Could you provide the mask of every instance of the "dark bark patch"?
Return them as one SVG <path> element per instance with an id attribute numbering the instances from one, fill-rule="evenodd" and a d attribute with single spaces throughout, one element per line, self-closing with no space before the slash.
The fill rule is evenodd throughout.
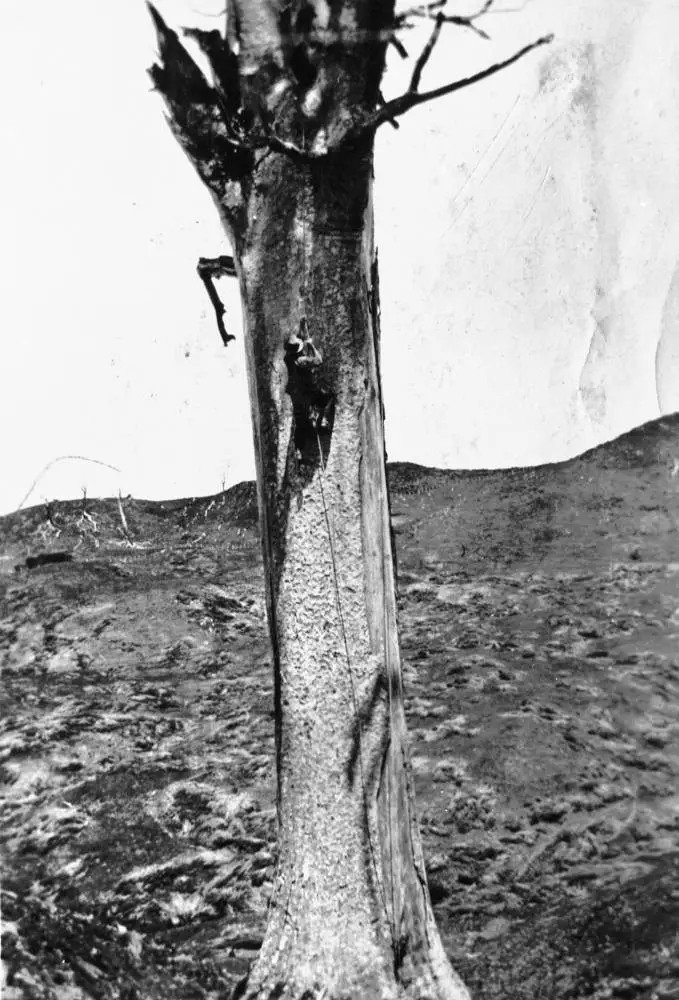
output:
<path id="1" fill-rule="evenodd" d="M 314 230 L 362 235 L 369 192 L 369 180 L 372 169 L 372 140 L 349 144 L 339 152 L 327 156 L 322 160 L 311 164 L 310 177 L 314 203 Z"/>
<path id="2" fill-rule="evenodd" d="M 316 80 L 318 73 L 317 69 L 309 57 L 306 45 L 300 44 L 293 48 L 290 59 L 290 67 L 298 83 L 303 90 L 308 90 Z"/>
<path id="3" fill-rule="evenodd" d="M 290 67 L 301 88 L 305 91 L 312 87 L 318 76 L 318 56 L 306 38 L 312 30 L 315 18 L 315 11 L 313 5 L 309 3 L 303 3 L 295 19 L 294 38 L 296 43 L 292 49 L 290 59 Z"/>
<path id="4" fill-rule="evenodd" d="M 60 552 L 47 552 L 39 553 L 34 556 L 28 556 L 25 560 L 25 567 L 31 569 L 45 565 L 67 562 L 72 560 L 72 553 L 58 551 Z M 23 568 L 17 565 L 16 569 Z"/>
<path id="5" fill-rule="evenodd" d="M 321 371 L 323 359 L 308 332 L 306 320 L 304 316 L 300 322 L 299 335 L 291 338 L 286 345 L 285 363 L 288 373 L 286 390 L 292 401 L 294 422 L 293 441 L 300 472 L 306 480 L 310 479 L 320 459 L 326 465 L 329 452 L 334 417 L 335 395 L 326 374 Z"/>

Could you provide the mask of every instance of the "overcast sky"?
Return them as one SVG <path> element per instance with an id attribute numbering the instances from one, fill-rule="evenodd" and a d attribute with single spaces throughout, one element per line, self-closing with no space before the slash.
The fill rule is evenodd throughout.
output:
<path id="1" fill-rule="evenodd" d="M 483 20 L 492 42 L 450 27 L 424 76 L 427 88 L 475 71 L 550 30 L 557 40 L 490 81 L 411 112 L 398 132 L 382 130 L 376 166 L 376 205 L 383 313 L 383 361 L 389 457 L 448 467 L 493 467 L 561 460 L 679 405 L 679 5 L 663 0 L 497 0 L 497 12 Z M 3 127 L 0 321 L 4 335 L 0 383 L 1 456 L 0 513 L 15 509 L 44 465 L 64 455 L 88 455 L 121 471 L 70 460 L 55 462 L 27 500 L 122 492 L 152 498 L 207 494 L 254 474 L 237 284 L 220 282 L 229 328 L 239 339 L 224 350 L 205 291 L 194 271 L 198 257 L 229 252 L 212 201 L 165 125 L 161 99 L 151 91 L 146 69 L 154 59 L 155 40 L 144 3 L 130 0 L 107 4 L 83 0 L 3 0 Z M 214 26 L 223 0 L 157 0 L 171 24 Z M 393 51 L 385 91 L 396 94 L 405 72 Z M 416 52 L 422 36 L 411 32 L 403 40 Z"/>

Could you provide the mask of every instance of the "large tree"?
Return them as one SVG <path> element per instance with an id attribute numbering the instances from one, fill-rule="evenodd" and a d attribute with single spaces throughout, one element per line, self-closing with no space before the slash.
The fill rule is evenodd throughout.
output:
<path id="1" fill-rule="evenodd" d="M 393 0 L 228 0 L 225 32 L 186 30 L 210 62 L 210 82 L 153 6 L 160 56 L 150 75 L 169 108 L 169 125 L 215 200 L 234 254 L 200 270 L 209 288 L 212 274 L 233 270 L 240 280 L 270 632 L 273 647 L 279 840 L 272 901 L 263 946 L 241 989 L 247 997 L 412 998 L 459 1000 L 469 995 L 444 954 L 430 902 L 409 769 L 397 628 L 393 554 L 386 484 L 382 397 L 379 376 L 379 304 L 372 204 L 373 150 L 376 130 L 418 104 L 466 86 L 510 64 L 545 38 L 471 77 L 425 93 L 419 90 L 422 71 L 447 20 L 480 32 L 476 21 L 493 0 L 472 17 L 449 16 L 442 0 L 397 17 Z M 380 89 L 389 43 L 404 51 L 397 30 L 416 16 L 433 17 L 433 32 L 415 64 L 407 93 L 386 103 Z"/>

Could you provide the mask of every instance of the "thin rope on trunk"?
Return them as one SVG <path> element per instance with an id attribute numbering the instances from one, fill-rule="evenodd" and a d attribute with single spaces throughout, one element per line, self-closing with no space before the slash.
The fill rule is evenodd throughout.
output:
<path id="1" fill-rule="evenodd" d="M 333 534 L 325 496 L 324 483 L 325 468 L 321 443 L 317 428 L 315 428 L 320 460 L 319 480 L 321 497 L 328 534 L 336 602 L 351 687 L 353 705 L 358 727 L 359 738 L 358 743 L 358 756 L 364 807 L 368 813 L 367 793 L 363 761 L 362 744 L 363 733 L 361 717 L 359 711 L 355 684 L 342 608 Z M 389 781 L 387 783 L 388 832 L 391 874 L 391 889 L 392 903 L 391 920 L 378 867 L 371 835 L 369 822 L 366 822 L 369 849 L 383 908 L 389 924 L 392 938 L 392 947 L 395 953 L 397 948 L 396 919 L 394 896 L 394 882 L 391 807 Z M 390 750 L 392 736 L 391 691 L 389 691 Z M 391 682 L 387 676 L 389 689 Z"/>

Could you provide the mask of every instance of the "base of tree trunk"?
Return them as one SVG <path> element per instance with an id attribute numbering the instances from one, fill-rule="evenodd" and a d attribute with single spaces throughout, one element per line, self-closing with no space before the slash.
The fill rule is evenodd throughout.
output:
<path id="1" fill-rule="evenodd" d="M 339 975 L 331 975 L 321 983 L 318 978 L 318 962 L 309 961 L 306 967 L 294 968 L 290 957 L 282 946 L 272 963 L 255 961 L 253 968 L 235 989 L 232 1000 L 345 1000 L 470 1000 L 470 994 L 450 965 L 442 950 L 437 958 L 431 955 L 420 973 L 407 981 L 400 981 L 392 971 L 377 964 L 374 969 L 366 969 L 363 974 L 352 979 L 346 976 L 346 969 Z"/>

